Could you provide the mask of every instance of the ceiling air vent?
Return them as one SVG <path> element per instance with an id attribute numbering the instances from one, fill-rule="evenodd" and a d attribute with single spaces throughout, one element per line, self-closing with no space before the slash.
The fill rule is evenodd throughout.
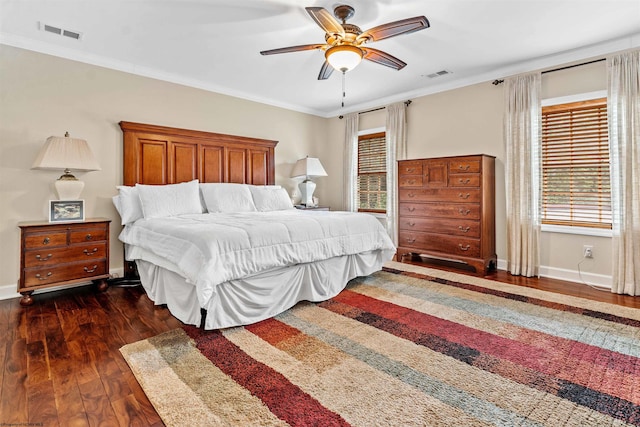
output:
<path id="1" fill-rule="evenodd" d="M 442 70 L 440 71 L 426 75 L 426 77 L 430 78 L 434 78 L 450 74 L 452 74 L 452 72 L 447 70 Z"/>
<path id="2" fill-rule="evenodd" d="M 43 31 L 74 39 L 76 40 L 80 40 L 81 36 L 80 32 L 64 29 L 58 26 L 56 26 L 39 22 L 39 30 Z"/>

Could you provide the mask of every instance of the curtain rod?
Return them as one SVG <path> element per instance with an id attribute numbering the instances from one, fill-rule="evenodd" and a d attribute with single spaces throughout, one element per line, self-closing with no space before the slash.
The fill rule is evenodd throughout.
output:
<path id="1" fill-rule="evenodd" d="M 359 114 L 363 114 L 376 111 L 382 110 L 386 108 L 387 107 L 379 107 L 377 108 L 368 110 L 360 112 L 357 113 Z M 405 106 L 407 106 L 407 107 L 413 102 L 410 100 L 408 100 L 404 102 Z M 341 115 L 337 117 L 340 119 L 343 119 L 344 117 L 345 116 Z"/>
<path id="2" fill-rule="evenodd" d="M 576 67 L 590 64 L 604 61 L 607 59 L 605 58 L 602 58 L 594 60 L 578 64 L 570 65 L 553 69 L 549 70 L 542 71 L 541 74 L 544 74 L 559 71 Z M 504 82 L 504 79 L 497 79 L 492 82 L 493 85 L 498 85 Z"/>

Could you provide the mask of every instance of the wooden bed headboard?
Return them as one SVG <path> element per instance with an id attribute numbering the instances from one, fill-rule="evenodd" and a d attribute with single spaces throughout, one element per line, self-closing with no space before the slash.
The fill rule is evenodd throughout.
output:
<path id="1" fill-rule="evenodd" d="M 276 141 L 213 133 L 122 121 L 120 125 L 123 132 L 124 155 L 123 176 L 123 184 L 129 186 L 137 184 L 170 184 L 189 181 L 197 179 L 201 182 L 223 182 L 262 185 L 275 183 L 275 171 L 274 154 Z"/>

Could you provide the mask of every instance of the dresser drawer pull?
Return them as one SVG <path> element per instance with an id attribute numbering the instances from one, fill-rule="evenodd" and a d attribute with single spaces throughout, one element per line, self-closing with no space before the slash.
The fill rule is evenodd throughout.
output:
<path id="1" fill-rule="evenodd" d="M 48 280 L 46 279 L 52 276 L 52 272 L 48 272 L 45 277 L 43 277 L 39 274 L 36 274 L 35 277 L 39 279 L 37 280 Z"/>
<path id="2" fill-rule="evenodd" d="M 459 197 L 463 199 L 468 199 L 470 197 L 470 193 L 462 194 L 464 193 L 459 193 Z"/>
<path id="3" fill-rule="evenodd" d="M 46 245 L 50 243 L 50 239 L 49 237 L 45 237 L 43 240 L 43 244 Z"/>
<path id="4" fill-rule="evenodd" d="M 41 261 L 46 261 L 50 259 L 53 255 L 50 253 L 45 256 L 47 257 L 42 258 L 40 254 L 35 255 L 36 260 Z"/>
<path id="5" fill-rule="evenodd" d="M 91 273 L 96 271 L 98 267 L 99 266 L 95 265 L 90 269 L 88 267 L 84 267 L 84 271 L 88 273 Z"/>
<path id="6" fill-rule="evenodd" d="M 416 225 L 415 222 L 409 222 L 407 223 L 410 227 L 414 227 Z"/>
<path id="7" fill-rule="evenodd" d="M 462 165 L 462 164 L 458 166 L 458 169 L 462 171 L 468 171 L 470 167 L 470 165 L 469 164 L 465 165 Z"/>
<path id="8" fill-rule="evenodd" d="M 415 237 L 411 237 L 413 238 L 408 238 L 405 240 L 409 243 L 413 243 L 417 240 L 416 239 Z"/>
<path id="9" fill-rule="evenodd" d="M 470 245 L 463 246 L 462 244 L 457 245 L 459 246 L 460 250 L 464 251 L 468 251 L 470 249 Z"/>
<path id="10" fill-rule="evenodd" d="M 85 237 L 86 240 L 89 241 L 93 239 L 93 237 L 89 232 Z"/>
<path id="11" fill-rule="evenodd" d="M 466 215 L 465 216 L 469 214 L 470 212 L 470 210 L 468 209 L 465 210 L 465 209 L 460 208 L 458 212 L 462 215 Z"/>
<path id="12" fill-rule="evenodd" d="M 415 197 L 415 193 L 408 193 L 408 197 L 412 197 L 411 198 Z"/>
<path id="13" fill-rule="evenodd" d="M 408 173 L 413 173 L 415 169 L 416 168 L 405 168 L 405 172 Z"/>
<path id="14" fill-rule="evenodd" d="M 97 247 L 90 251 L 88 249 L 84 249 L 83 252 L 85 255 L 90 256 L 96 254 L 98 250 L 98 248 Z"/>
<path id="15" fill-rule="evenodd" d="M 467 184 L 470 183 L 470 179 L 468 178 L 466 179 L 459 179 L 459 183 L 463 184 Z"/>
<path id="16" fill-rule="evenodd" d="M 414 212 L 416 208 L 414 207 L 409 207 L 406 209 L 410 212 Z"/>
<path id="17" fill-rule="evenodd" d="M 464 233 L 467 233 L 470 229 L 470 227 L 469 226 L 465 227 L 461 226 L 458 226 L 459 230 L 460 230 Z"/>
<path id="18" fill-rule="evenodd" d="M 409 185 L 413 185 L 415 184 L 415 180 L 411 179 L 412 180 L 408 180 L 407 183 Z"/>

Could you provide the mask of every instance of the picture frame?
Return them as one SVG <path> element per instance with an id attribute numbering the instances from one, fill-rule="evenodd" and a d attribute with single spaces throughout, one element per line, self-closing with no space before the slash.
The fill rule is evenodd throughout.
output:
<path id="1" fill-rule="evenodd" d="M 85 217 L 84 200 L 49 200 L 49 222 L 73 222 L 84 221 Z"/>

